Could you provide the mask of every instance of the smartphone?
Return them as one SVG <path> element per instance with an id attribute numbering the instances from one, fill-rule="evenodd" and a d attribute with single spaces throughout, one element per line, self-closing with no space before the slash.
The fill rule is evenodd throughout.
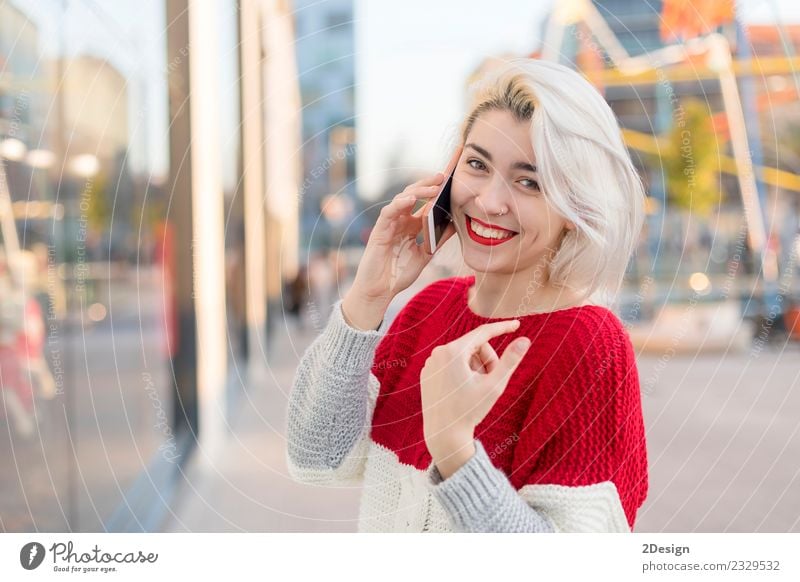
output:
<path id="1" fill-rule="evenodd" d="M 448 225 L 452 224 L 451 205 L 451 191 L 454 173 L 463 148 L 459 147 L 452 157 L 444 173 L 446 177 L 442 187 L 432 204 L 428 202 L 423 210 L 423 234 L 425 251 L 432 255 L 441 247 Z"/>

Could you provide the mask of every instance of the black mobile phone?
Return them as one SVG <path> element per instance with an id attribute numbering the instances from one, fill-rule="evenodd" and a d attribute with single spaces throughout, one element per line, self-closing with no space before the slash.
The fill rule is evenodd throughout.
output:
<path id="1" fill-rule="evenodd" d="M 451 191 L 456 167 L 461 151 L 460 146 L 453 155 L 446 170 L 446 179 L 434 202 L 433 206 L 424 212 L 423 231 L 426 251 L 430 254 L 434 254 L 441 245 L 448 225 L 452 222 L 451 203 Z"/>
<path id="2" fill-rule="evenodd" d="M 452 172 L 446 182 L 433 207 L 432 211 L 433 241 L 435 241 L 433 252 L 438 248 L 447 226 L 452 221 L 451 208 L 451 190 L 453 178 Z"/>

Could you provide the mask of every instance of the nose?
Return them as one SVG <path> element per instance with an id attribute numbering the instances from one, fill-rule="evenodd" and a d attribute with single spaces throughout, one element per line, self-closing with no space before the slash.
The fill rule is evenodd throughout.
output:
<path id="1" fill-rule="evenodd" d="M 480 190 L 475 198 L 475 203 L 478 209 L 482 211 L 486 216 L 487 220 L 502 213 L 509 212 L 511 205 L 507 185 L 501 177 L 496 176 Z"/>

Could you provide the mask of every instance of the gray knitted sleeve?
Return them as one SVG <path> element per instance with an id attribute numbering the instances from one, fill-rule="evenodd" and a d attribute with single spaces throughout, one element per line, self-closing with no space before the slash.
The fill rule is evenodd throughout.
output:
<path id="1" fill-rule="evenodd" d="M 340 299 L 334 305 L 326 327 L 305 351 L 298 365 L 288 403 L 286 432 L 287 436 L 286 460 L 290 476 L 300 482 L 321 485 L 357 485 L 362 481 L 367 456 L 371 423 L 379 388 L 379 381 L 371 372 L 375 351 L 385 333 L 382 324 L 377 331 L 361 331 L 348 325 L 343 318 Z M 457 530 L 475 532 L 551 532 L 553 528 L 549 521 L 521 498 L 503 473 L 493 465 L 480 441 L 475 440 L 476 454 L 463 466 L 444 481 L 433 463 L 428 470 L 428 482 L 435 496 L 446 510 Z"/>
<path id="2" fill-rule="evenodd" d="M 377 346 L 384 335 L 383 324 L 376 330 L 364 331 L 353 328 L 343 318 L 340 299 L 334 304 L 326 327 L 305 351 L 298 365 L 288 402 L 286 433 L 287 437 L 286 460 L 290 476 L 300 482 L 322 485 L 353 485 L 359 483 L 363 475 L 368 447 L 368 436 L 380 382 L 370 371 Z"/>
<path id="3" fill-rule="evenodd" d="M 427 472 L 427 482 L 434 495 L 446 510 L 456 531 L 467 532 L 496 533 L 511 532 L 554 533 L 554 527 L 548 518 L 527 503 L 519 494 L 503 472 L 494 466 L 481 442 L 475 438 L 476 453 L 447 479 L 443 479 L 436 466 L 432 463 Z"/>

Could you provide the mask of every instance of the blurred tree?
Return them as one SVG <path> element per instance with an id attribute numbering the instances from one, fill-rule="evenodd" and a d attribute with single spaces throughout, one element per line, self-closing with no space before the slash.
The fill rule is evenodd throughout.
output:
<path id="1" fill-rule="evenodd" d="M 108 178 L 104 173 L 99 173 L 94 179 L 87 183 L 84 194 L 88 199 L 88 208 L 86 213 L 86 217 L 89 226 L 95 235 L 100 236 L 111 227 L 110 221 L 111 211 L 107 198 Z"/>
<path id="2" fill-rule="evenodd" d="M 717 137 L 713 130 L 711 117 L 706 104 L 696 100 L 687 100 L 683 105 L 683 115 L 666 136 L 666 146 L 662 150 L 660 158 L 656 157 L 653 161 L 659 164 L 664 174 L 669 201 L 679 208 L 699 217 L 707 218 L 720 202 L 721 194 L 719 172 L 719 149 Z"/>

